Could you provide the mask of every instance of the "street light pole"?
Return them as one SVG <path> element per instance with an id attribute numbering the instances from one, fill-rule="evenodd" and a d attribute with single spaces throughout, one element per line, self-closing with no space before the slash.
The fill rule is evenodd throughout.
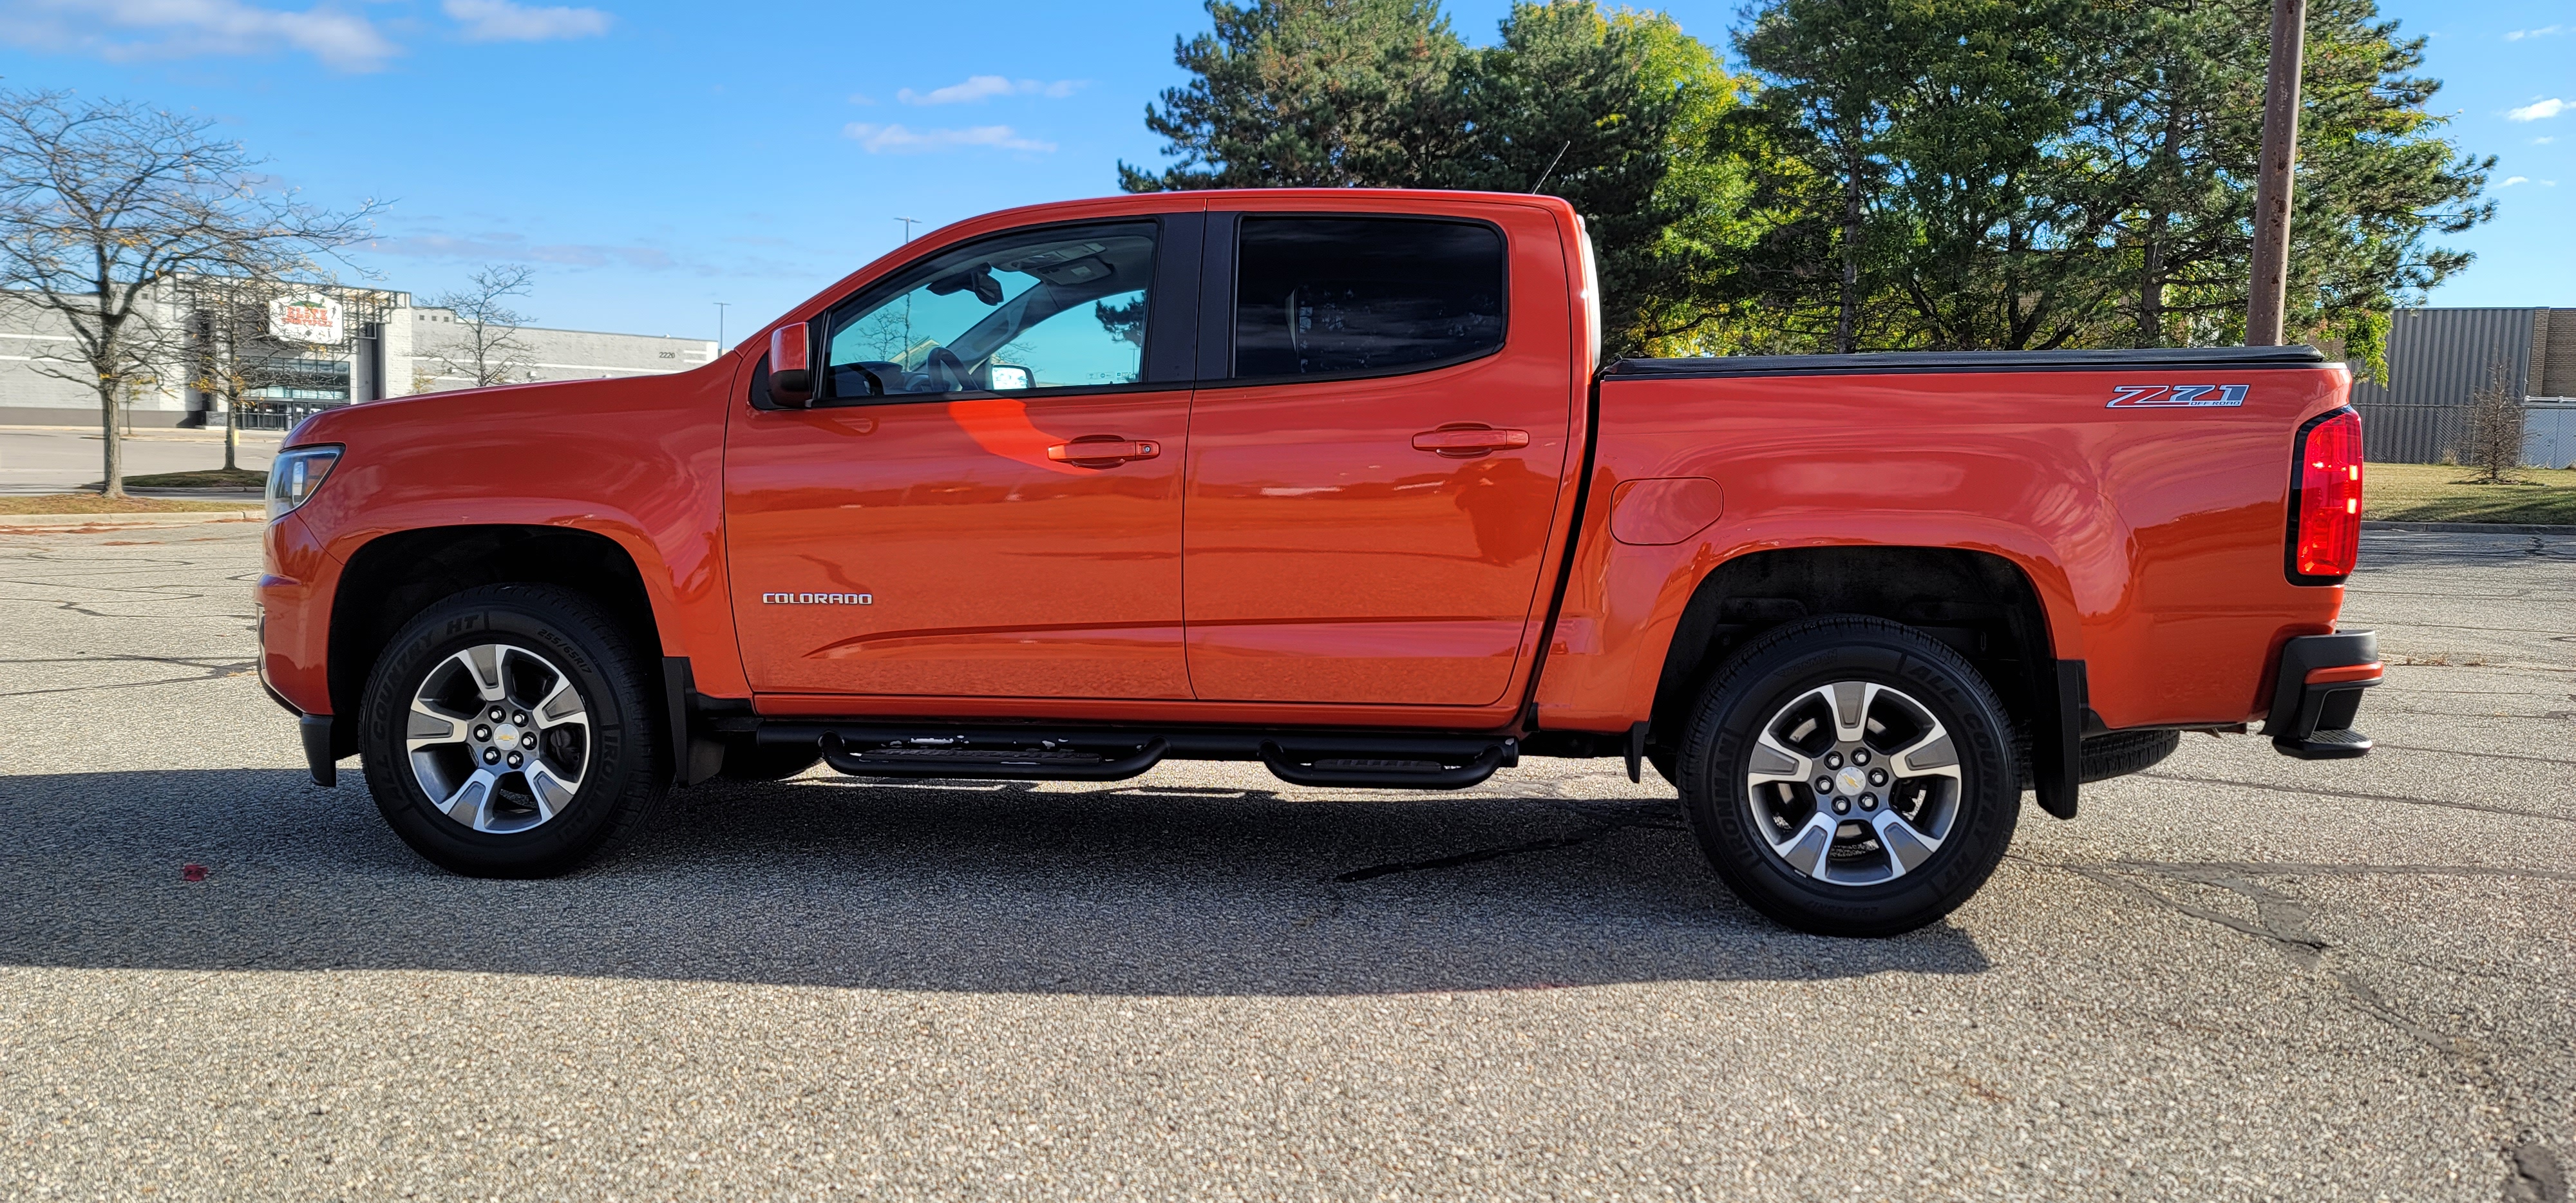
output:
<path id="1" fill-rule="evenodd" d="M 712 303 L 719 311 L 719 337 L 717 341 L 717 352 L 721 354 L 725 347 L 725 340 L 724 335 L 726 310 L 729 304 L 724 302 L 716 302 Z"/>
<path id="2" fill-rule="evenodd" d="M 907 217 L 896 217 L 892 219 L 904 224 L 903 242 L 907 244 L 912 236 L 911 230 L 913 225 L 922 223 L 922 219 Z"/>
<path id="3" fill-rule="evenodd" d="M 2250 346 L 2279 346 L 2283 340 L 2287 263 L 2291 226 L 2306 0 L 2273 0 L 2270 53 L 2254 218 L 2254 233 L 2245 342 Z"/>

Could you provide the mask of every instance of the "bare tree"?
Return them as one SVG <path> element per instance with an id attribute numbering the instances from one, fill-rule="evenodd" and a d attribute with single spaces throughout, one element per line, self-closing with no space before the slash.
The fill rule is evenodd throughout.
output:
<path id="1" fill-rule="evenodd" d="M 522 264 L 489 265 L 469 275 L 469 287 L 444 293 L 430 299 L 431 306 L 453 310 L 463 340 L 450 348 L 433 353 L 447 374 L 472 380 L 471 388 L 533 380 L 533 360 L 527 347 L 516 336 L 532 317 L 508 307 L 508 300 L 528 294 L 534 277 L 534 270 Z"/>
<path id="2" fill-rule="evenodd" d="M 246 407 L 271 394 L 312 384 L 309 356 L 318 351 L 349 351 L 354 338 L 387 315 L 383 294 L 368 290 L 276 278 L 229 275 L 192 275 L 177 281 L 177 294 L 187 330 L 191 385 L 222 402 L 225 418 L 225 471 L 237 468 L 240 424 Z M 289 316 L 301 312 L 312 316 L 298 329 Z M 337 322 L 321 323 L 325 314 L 337 316 Z"/>
<path id="3" fill-rule="evenodd" d="M 211 120 L 151 110 L 125 102 L 76 100 L 68 91 L 0 92 L 0 287 L 67 324 L 75 346 L 72 357 L 33 360 L 34 370 L 93 388 L 100 400 L 104 447 L 104 490 L 109 497 L 124 497 L 118 403 L 138 390 L 165 383 L 181 332 L 161 315 L 163 293 L 180 276 L 207 272 L 278 278 L 314 274 L 316 257 L 366 237 L 380 205 L 371 201 L 350 213 L 326 212 L 260 187 L 259 161 L 237 143 L 210 138 Z"/>
<path id="4" fill-rule="evenodd" d="M 2462 461 L 2480 471 L 2483 483 L 2504 483 L 2513 469 L 2520 467 L 2529 436 L 2526 400 L 2514 384 L 2509 366 L 2499 362 L 2491 366 L 2486 383 L 2472 392 L 2470 403 L 2464 408 L 2459 450 Z"/>

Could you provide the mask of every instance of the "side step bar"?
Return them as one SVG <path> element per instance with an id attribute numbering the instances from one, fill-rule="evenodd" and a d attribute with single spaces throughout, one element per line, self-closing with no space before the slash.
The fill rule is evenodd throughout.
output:
<path id="1" fill-rule="evenodd" d="M 837 771 L 850 775 L 923 779 L 1113 781 L 1136 777 L 1158 764 L 1170 750 L 1162 738 L 1150 739 L 1127 755 L 1116 757 L 1059 746 L 1016 747 L 974 746 L 963 739 L 946 741 L 914 740 L 853 753 L 839 733 L 828 732 L 819 737 L 824 761 Z"/>
<path id="2" fill-rule="evenodd" d="M 1138 776 L 1166 759 L 1258 761 L 1283 781 L 1309 787 L 1448 790 L 1476 785 L 1518 760 L 1519 742 L 1514 736 L 1480 733 L 1391 736 L 1382 733 L 1295 729 L 1186 729 L 1176 730 L 1052 729 L 1029 726 L 923 726 L 763 721 L 755 735 L 761 744 L 817 747 L 834 770 L 856 776 L 907 779 L 1118 781 Z"/>
<path id="3" fill-rule="evenodd" d="M 1330 753 L 1290 753 L 1275 742 L 1263 742 L 1260 756 L 1266 767 L 1279 779 L 1301 786 L 1330 788 L 1334 787 L 1456 789 L 1481 783 L 1497 771 L 1508 753 L 1502 743 L 1491 744 L 1469 762 L 1451 768 L 1435 760 L 1405 760 Z"/>

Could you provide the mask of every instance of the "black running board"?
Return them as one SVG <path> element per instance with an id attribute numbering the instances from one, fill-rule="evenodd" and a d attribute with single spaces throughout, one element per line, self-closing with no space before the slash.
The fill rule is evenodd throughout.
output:
<path id="1" fill-rule="evenodd" d="M 879 778 L 1106 782 L 1134 778 L 1167 759 L 1258 761 L 1284 782 L 1318 788 L 1454 790 L 1476 785 L 1518 762 L 1519 742 L 1515 736 L 1492 733 L 1345 731 L 1326 729 L 1181 728 L 1177 729 L 1056 728 L 1033 725 L 895 724 L 798 720 L 760 720 L 755 735 L 760 744 L 819 747 L 827 765 L 844 774 Z"/>
<path id="2" fill-rule="evenodd" d="M 1365 788 L 1458 789 L 1480 784 L 1500 768 L 1507 753 L 1502 743 L 1490 744 L 1468 762 L 1453 766 L 1434 759 L 1405 759 L 1380 756 L 1356 756 L 1334 750 L 1290 752 L 1274 741 L 1261 745 L 1262 761 L 1273 775 L 1294 785 L 1323 788 Z"/>
<path id="3" fill-rule="evenodd" d="M 912 742 L 853 753 L 838 733 L 824 733 L 819 739 L 824 761 L 835 770 L 850 775 L 914 779 L 1116 781 L 1139 776 L 1159 763 L 1170 750 L 1166 741 L 1153 737 L 1126 755 L 1113 758 L 1103 753 L 1048 747 L 978 747 L 961 740 L 958 746 L 925 746 Z"/>

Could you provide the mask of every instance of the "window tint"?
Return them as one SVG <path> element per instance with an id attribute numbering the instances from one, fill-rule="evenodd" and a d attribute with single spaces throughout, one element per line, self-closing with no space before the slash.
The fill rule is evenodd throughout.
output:
<path id="1" fill-rule="evenodd" d="M 1497 349 L 1503 340 L 1506 296 L 1503 239 L 1491 226 L 1410 219 L 1246 217 L 1240 225 L 1234 373 L 1237 378 L 1378 372 L 1463 358 Z"/>
<path id="2" fill-rule="evenodd" d="M 827 338 L 827 396 L 846 399 L 878 395 L 927 395 L 964 391 L 1119 385 L 1139 383 L 1156 226 L 1147 222 L 1031 231 L 985 240 L 938 256 L 832 313 Z"/>

